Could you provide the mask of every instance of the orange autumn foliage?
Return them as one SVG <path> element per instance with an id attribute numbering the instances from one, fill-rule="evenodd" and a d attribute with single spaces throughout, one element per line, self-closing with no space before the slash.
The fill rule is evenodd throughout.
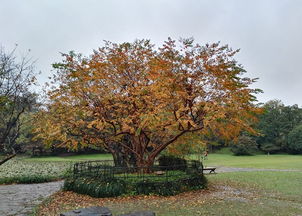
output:
<path id="1" fill-rule="evenodd" d="M 72 53 L 63 55 L 65 60 L 55 65 L 58 71 L 54 79 L 55 87 L 49 91 L 50 102 L 46 109 L 38 114 L 39 124 L 36 131 L 39 137 L 44 139 L 47 144 L 56 141 L 70 148 L 91 144 L 104 146 L 113 153 L 118 149 L 123 154 L 132 154 L 135 159 L 136 165 L 145 166 L 151 166 L 159 153 L 173 143 L 186 141 L 190 134 L 199 134 L 216 133 L 229 139 L 235 137 L 244 130 L 254 133 L 250 125 L 256 120 L 255 115 L 259 110 L 252 103 L 255 99 L 254 94 L 260 91 L 249 87 L 256 80 L 242 77 L 246 70 L 233 58 L 239 50 L 233 50 L 226 46 L 221 46 L 217 43 L 202 46 L 196 43 L 191 39 L 183 39 L 177 42 L 169 38 L 162 46 L 157 49 L 147 40 L 137 40 L 132 43 L 125 43 L 119 44 L 108 42 L 88 57 Z"/>

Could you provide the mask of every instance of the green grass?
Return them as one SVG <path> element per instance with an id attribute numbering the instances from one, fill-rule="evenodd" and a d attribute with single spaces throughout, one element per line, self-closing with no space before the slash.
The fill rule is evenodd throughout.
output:
<path id="1" fill-rule="evenodd" d="M 109 154 L 89 154 L 85 155 L 78 155 L 63 157 L 56 156 L 40 157 L 33 157 L 19 156 L 12 159 L 0 166 L 0 184 L 21 183 L 36 183 L 52 181 L 56 180 L 63 179 L 66 173 L 72 166 L 75 162 L 87 160 L 112 160 L 112 156 Z"/>
<path id="2" fill-rule="evenodd" d="M 113 159 L 111 154 L 87 154 L 85 155 L 77 155 L 61 157 L 59 156 L 54 156 L 36 157 L 29 157 L 22 159 L 26 161 L 39 162 L 45 161 L 48 162 L 55 162 L 74 161 L 93 160 L 111 160 Z"/>
<path id="3" fill-rule="evenodd" d="M 255 168 L 278 169 L 295 169 L 302 170 L 302 155 L 288 155 L 284 154 L 272 155 L 267 156 L 267 155 L 241 156 L 233 156 L 227 147 L 216 153 L 210 153 L 207 158 L 204 162 L 205 166 L 216 166 L 239 167 Z M 24 161 L 39 162 L 71 162 L 87 160 L 112 160 L 111 154 L 88 154 L 86 155 L 78 155 L 62 157 L 57 156 L 39 157 L 30 157 L 18 158 Z M 190 158 L 193 159 L 197 159 L 199 155 L 191 155 Z"/>
<path id="4" fill-rule="evenodd" d="M 233 185 L 241 187 L 249 187 L 256 188 L 267 191 L 283 195 L 288 197 L 292 197 L 301 201 L 302 201 L 302 172 L 287 172 L 265 171 L 259 171 L 255 172 L 243 172 L 223 173 L 216 175 L 209 175 L 208 177 L 213 184 L 223 182 L 229 185 Z"/>
<path id="5" fill-rule="evenodd" d="M 109 154 L 89 154 L 85 155 L 77 155 L 62 157 L 57 156 L 39 157 L 31 157 L 19 156 L 7 162 L 0 167 L 0 184 L 18 182 L 26 182 L 43 181 L 43 179 L 50 181 L 56 179 L 62 179 L 64 174 L 71 164 L 75 162 L 89 160 L 112 160 L 112 156 Z M 231 155 L 228 149 L 223 149 L 217 153 L 210 153 L 208 157 L 204 162 L 204 166 L 215 166 L 238 167 L 258 168 L 275 169 L 289 169 L 302 170 L 302 155 L 274 155 L 236 156 Z M 190 158 L 195 159 L 199 156 L 191 154 Z M 38 179 L 37 176 L 41 176 Z"/>
<path id="6" fill-rule="evenodd" d="M 101 204 L 111 209 L 114 214 L 121 214 L 139 210 L 150 210 L 154 211 L 159 215 L 167 216 L 182 215 L 194 216 L 197 215 L 302 215 L 302 172 L 288 172 L 259 171 L 255 172 L 244 172 L 222 173 L 215 175 L 207 175 L 210 183 L 209 190 L 203 190 L 196 192 L 169 198 L 144 198 L 134 199 L 130 198 L 123 201 L 121 203 L 110 200 L 103 200 Z M 210 153 L 208 157 L 203 163 L 207 166 L 246 167 L 253 168 L 278 169 L 293 169 L 302 170 L 302 155 L 276 155 L 232 156 L 228 150 L 224 150 L 217 153 Z M 28 161 L 37 163 L 42 161 L 55 162 L 79 161 L 87 159 L 111 159 L 111 155 L 81 155 L 79 156 L 72 156 L 64 158 L 56 157 L 30 158 L 22 159 L 24 161 Z M 62 205 L 58 207 L 61 212 L 88 205 L 84 203 L 75 205 L 74 200 L 78 198 L 73 197 L 68 206 L 66 204 L 69 194 Z M 89 205 L 100 205 L 97 199 L 89 200 Z M 190 159 L 196 159 L 197 155 L 191 155 Z M 230 192 L 222 187 L 231 188 Z M 48 215 L 58 215 L 58 212 L 56 212 Z"/>
<path id="7" fill-rule="evenodd" d="M 226 173 L 214 175 L 207 175 L 210 183 L 209 190 L 202 190 L 195 192 L 185 193 L 170 197 L 132 197 L 118 200 L 110 199 L 96 199 L 68 193 L 64 194 L 60 194 L 51 201 L 48 201 L 46 207 L 50 205 L 52 207 L 46 210 L 47 215 L 57 215 L 61 212 L 63 212 L 81 207 L 99 205 L 105 206 L 112 210 L 114 215 L 125 214 L 133 211 L 146 210 L 156 211 L 156 215 L 165 216 L 186 216 L 209 215 L 223 215 L 227 216 L 240 215 L 268 215 L 275 216 L 302 215 L 302 172 L 278 172 L 264 171 L 262 172 L 246 172 Z M 77 203 L 73 202 L 77 199 Z"/>
<path id="8" fill-rule="evenodd" d="M 158 214 L 168 216 L 173 215 L 256 215 L 298 215 L 302 214 L 302 189 L 302 172 L 272 172 L 246 172 L 226 173 L 215 175 L 209 175 L 208 178 L 211 184 L 214 185 L 228 186 L 234 188 L 234 194 L 230 193 L 228 195 L 221 193 L 221 195 L 213 199 L 210 195 L 202 205 L 189 205 L 182 207 L 183 202 L 178 202 L 175 210 L 169 202 L 161 202 L 161 207 L 158 208 L 152 207 Z M 240 190 L 242 194 L 238 194 Z"/>
<path id="9" fill-rule="evenodd" d="M 226 185 L 245 191 L 251 191 L 255 194 L 246 204 L 235 199 L 231 200 L 225 200 L 218 202 L 220 205 L 214 205 L 213 208 L 216 212 L 224 212 L 224 215 L 294 215 L 302 215 L 302 204 L 301 206 L 302 198 L 302 172 L 280 172 L 263 171 L 259 172 L 244 172 L 224 173 L 217 175 L 212 175 L 208 177 L 212 185 Z M 229 207 L 233 205 L 233 209 Z"/>
<path id="10" fill-rule="evenodd" d="M 291 169 L 302 170 L 302 155 L 285 155 L 287 154 L 281 155 L 265 155 L 243 156 L 235 156 L 228 154 L 213 153 L 209 154 L 206 160 L 204 160 L 204 166 L 220 166 L 233 167 L 254 168 L 277 169 Z M 190 158 L 194 159 L 198 158 L 198 155 L 191 155 Z"/>
<path id="11" fill-rule="evenodd" d="M 0 166 L 0 184 L 19 183 L 36 183 L 52 181 L 62 179 L 66 173 L 72 166 L 72 162 L 47 162 L 43 161 L 39 162 L 35 162 L 23 160 L 19 158 L 16 159 L 14 158 Z"/>
<path id="12" fill-rule="evenodd" d="M 154 211 L 159 215 L 167 216 L 178 215 L 233 215 L 300 215 L 302 212 L 302 207 L 301 203 L 302 199 L 302 180 L 302 173 L 298 172 L 240 172 L 236 173 L 227 173 L 209 176 L 209 180 L 213 186 L 214 185 L 228 186 L 234 188 L 234 194 L 223 194 L 223 192 L 216 191 L 219 195 L 214 198 L 208 194 L 208 198 L 204 197 L 197 198 L 198 194 L 193 195 L 190 204 L 180 200 L 172 203 L 168 200 L 161 201 L 159 206 L 157 201 L 152 201 L 147 204 L 140 201 L 134 203 L 130 202 L 123 205 L 125 206 L 115 205 L 110 205 L 114 213 L 121 213 L 135 210 L 135 206 L 143 205 L 145 209 L 150 209 Z M 200 200 L 202 204 L 197 204 Z M 242 194 L 238 194 L 240 190 Z"/>

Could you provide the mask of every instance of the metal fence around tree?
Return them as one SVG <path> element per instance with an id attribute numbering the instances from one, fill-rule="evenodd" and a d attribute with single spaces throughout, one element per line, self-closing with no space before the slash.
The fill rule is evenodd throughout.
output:
<path id="1" fill-rule="evenodd" d="M 73 169 L 73 178 L 82 177 L 88 177 L 102 179 L 107 179 L 114 178 L 131 180 L 135 181 L 136 180 L 142 181 L 140 180 L 165 181 L 172 181 L 176 179 L 189 177 L 194 173 L 199 174 L 203 174 L 203 166 L 200 161 L 192 160 L 188 160 L 181 164 L 176 164 L 165 166 L 156 165 L 149 167 L 118 167 L 114 165 L 114 161 L 110 160 L 104 160 L 100 161 L 87 161 L 83 162 L 75 163 Z"/>

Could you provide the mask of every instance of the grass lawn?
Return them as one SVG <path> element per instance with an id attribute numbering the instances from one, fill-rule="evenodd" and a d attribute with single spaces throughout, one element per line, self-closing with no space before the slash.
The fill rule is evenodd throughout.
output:
<path id="1" fill-rule="evenodd" d="M 114 215 L 122 214 L 139 210 L 150 210 L 155 212 L 160 216 L 185 216 L 208 215 L 282 215 L 302 215 L 302 180 L 302 172 L 274 172 L 266 171 L 264 172 L 248 172 L 226 173 L 208 176 L 210 182 L 209 189 L 185 193 L 169 197 L 147 196 L 125 197 L 107 199 L 103 198 L 99 199 L 77 194 L 70 192 L 59 192 L 43 203 L 38 209 L 36 216 L 49 215 L 57 215 L 62 212 L 82 207 L 93 206 L 98 205 L 107 207 L 111 209 Z"/>
<path id="2" fill-rule="evenodd" d="M 289 169 L 302 170 L 302 155 L 288 155 L 284 154 L 272 155 L 265 155 L 243 156 L 234 156 L 230 154 L 225 154 L 213 153 L 209 154 L 206 160 L 204 160 L 204 166 L 215 166 L 238 167 L 254 168 L 277 169 Z M 190 158 L 198 158 L 198 155 L 191 155 Z"/>
<path id="3" fill-rule="evenodd" d="M 56 161 L 54 162 L 60 161 L 64 162 L 65 161 L 73 161 L 78 162 L 76 161 L 91 160 L 111 160 L 113 159 L 111 154 L 83 154 L 85 155 L 80 155 L 64 156 L 66 157 L 60 156 L 55 156 L 37 157 L 29 157 L 22 159 L 26 161 L 36 162 L 40 162 L 42 161 L 47 162 L 51 162 Z"/>
<path id="4" fill-rule="evenodd" d="M 65 173 L 69 170 L 73 163 L 70 162 L 38 162 L 40 163 L 35 162 L 27 161 L 16 159 L 12 159 L 0 166 L 0 184 L 21 183 L 36 183 L 52 181 L 57 180 L 64 178 Z"/>
<path id="5" fill-rule="evenodd" d="M 87 154 L 85 155 L 77 155 L 61 157 L 57 156 L 39 157 L 25 157 L 19 156 L 7 162 L 0 167 L 0 184 L 15 183 L 19 182 L 20 183 L 32 182 L 32 179 L 37 182 L 50 181 L 63 178 L 64 174 L 72 165 L 75 162 L 87 160 L 112 160 L 112 156 L 109 154 Z M 223 151 L 225 152 L 209 154 L 208 158 L 204 162 L 204 166 L 216 166 L 239 167 L 261 168 L 284 169 L 291 169 L 302 170 L 302 155 L 274 155 L 236 156 L 231 155 L 228 151 Z M 195 159 L 199 156 L 191 154 L 190 158 Z"/>
<path id="6" fill-rule="evenodd" d="M 302 202 L 302 172 L 289 172 L 267 171 L 259 171 L 255 172 L 243 172 L 223 173 L 216 175 L 209 175 L 208 178 L 213 184 L 217 183 L 224 182 L 229 185 L 237 187 L 249 187 L 256 188 L 267 191 L 284 196 L 290 199 Z"/>
<path id="7" fill-rule="evenodd" d="M 78 155 L 63 157 L 52 156 L 46 157 L 32 157 L 19 156 L 12 159 L 0 166 L 0 184 L 21 183 L 34 183 L 51 181 L 58 180 L 64 178 L 65 173 L 70 169 L 75 162 L 86 160 L 111 160 L 112 156 L 109 154 L 90 154 L 86 155 Z"/>
<path id="8" fill-rule="evenodd" d="M 180 194 L 176 196 L 167 197 L 149 196 L 125 197 L 105 199 L 98 199 L 69 192 L 59 192 L 46 201 L 39 207 L 36 215 L 57 215 L 61 212 L 81 207 L 97 205 L 107 206 L 116 214 L 126 213 L 137 210 L 151 210 L 156 212 L 160 216 L 218 215 L 302 215 L 302 171 L 296 172 L 282 172 L 262 171 L 260 172 L 244 172 L 222 173 L 215 175 L 207 175 L 210 183 L 209 189 Z M 40 176 L 62 178 L 62 174 L 76 161 L 91 160 L 109 160 L 113 158 L 108 154 L 91 154 L 89 155 L 79 155 L 64 157 L 38 157 L 34 158 L 22 157 L 15 158 L 0 166 L 0 180 L 12 178 L 25 176 Z M 206 166 L 217 166 L 240 167 L 281 169 L 293 169 L 302 170 L 302 155 L 277 155 L 233 156 L 227 153 L 223 154 L 216 153 L 214 154 L 209 154 L 208 159 L 204 161 Z M 196 158 L 196 154 L 189 157 Z"/>

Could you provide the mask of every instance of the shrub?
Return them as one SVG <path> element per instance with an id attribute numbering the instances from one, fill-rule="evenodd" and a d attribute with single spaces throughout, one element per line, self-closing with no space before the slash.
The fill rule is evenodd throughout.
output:
<path id="1" fill-rule="evenodd" d="M 238 143 L 234 144 L 231 146 L 231 150 L 234 154 L 234 155 L 238 156 L 243 155 L 253 155 L 253 154 L 256 149 L 257 144 L 255 140 L 253 138 L 246 135 L 243 135 L 238 138 Z"/>
<path id="2" fill-rule="evenodd" d="M 138 182 L 135 186 L 135 190 L 136 194 L 144 194 L 148 195 L 152 194 L 156 194 L 164 196 L 168 196 L 175 195 L 182 192 L 199 189 L 206 188 L 207 184 L 207 180 L 204 175 L 199 175 L 195 174 L 197 175 L 192 175 L 191 177 L 185 178 L 181 178 L 177 180 L 171 181 L 167 181 L 157 182 L 149 180 L 142 181 Z"/>
<path id="3" fill-rule="evenodd" d="M 189 187 L 185 190 L 194 189 L 199 189 L 206 188 L 208 183 L 208 182 L 205 176 L 203 175 L 195 174 L 191 176 L 191 178 L 182 179 L 181 181 L 181 185 L 182 185 Z"/>
<path id="4" fill-rule="evenodd" d="M 296 127 L 289 133 L 288 138 L 288 148 L 291 153 L 296 154 L 302 153 L 302 125 L 300 125 Z"/>
<path id="5" fill-rule="evenodd" d="M 181 178 L 177 180 L 171 181 L 153 181 L 149 179 L 145 180 L 137 181 L 130 180 L 112 179 L 107 179 L 107 181 L 94 178 L 88 178 L 66 179 L 64 183 L 64 190 L 68 190 L 73 191 L 77 193 L 89 195 L 93 197 L 116 197 L 122 195 L 133 195 L 146 194 L 144 195 L 156 194 L 164 196 L 169 196 L 177 194 L 183 192 L 191 190 L 201 189 L 207 187 L 207 179 L 202 175 L 192 175 L 191 177 L 185 178 Z"/>
<path id="6" fill-rule="evenodd" d="M 122 195 L 147 194 L 156 194 L 165 196 L 178 194 L 178 193 L 190 190 L 205 188 L 207 184 L 207 181 L 201 171 L 203 166 L 200 161 L 189 161 L 179 158 L 167 156 L 164 156 L 159 159 L 159 165 L 165 167 L 159 167 L 166 169 L 162 174 L 141 172 L 141 168 L 126 169 L 112 166 L 106 167 L 101 166 L 96 162 L 87 166 L 85 162 L 75 164 L 74 168 L 77 172 L 73 175 L 71 175 L 65 180 L 64 189 L 83 194 L 87 194 L 94 197 L 114 197 Z M 155 166 L 150 169 L 153 170 L 158 171 L 159 166 Z"/>
<path id="7" fill-rule="evenodd" d="M 180 192 L 181 186 L 177 181 L 170 181 L 164 182 L 166 181 L 160 182 L 158 182 L 149 180 L 145 180 L 137 183 L 134 188 L 136 194 L 146 194 L 144 195 L 156 194 L 165 196 L 174 195 Z"/>
<path id="8" fill-rule="evenodd" d="M 185 178 L 181 178 L 173 180 L 168 181 L 163 177 L 160 182 L 158 179 L 156 181 L 151 179 L 142 180 L 130 178 L 128 179 L 121 179 L 115 178 L 107 179 L 87 178 L 67 179 L 65 180 L 63 189 L 73 191 L 81 194 L 85 194 L 89 195 L 93 197 L 114 197 L 122 195 L 145 194 L 145 195 L 156 194 L 164 196 L 168 196 L 177 194 L 186 191 L 200 189 L 205 188 L 207 184 L 207 179 L 203 175 L 193 174 Z"/>
<path id="9" fill-rule="evenodd" d="M 201 162 L 197 160 L 191 160 L 190 163 L 191 161 L 191 166 L 187 168 L 186 172 L 189 173 L 201 173 L 203 169 L 203 165 L 202 162 Z"/>
<path id="10" fill-rule="evenodd" d="M 125 193 L 126 191 L 126 184 L 124 180 L 114 178 L 110 179 L 102 179 L 102 180 L 94 178 L 83 178 L 71 179 L 71 178 L 65 180 L 63 189 L 66 190 L 70 190 L 81 194 L 85 194 L 89 195 L 93 197 L 114 197 L 119 196 Z"/>
<path id="11" fill-rule="evenodd" d="M 62 179 L 56 176 L 49 176 L 45 175 L 41 176 L 37 175 L 27 175 L 25 176 L 17 176 L 4 178 L 0 178 L 0 184 L 10 184 L 14 183 L 21 184 L 27 184 L 40 183 L 49 182 Z"/>
<path id="12" fill-rule="evenodd" d="M 173 156 L 168 156 L 164 155 L 160 157 L 159 156 L 158 163 L 159 161 L 159 166 L 164 166 L 163 170 L 185 170 L 187 167 L 187 161 L 185 159 Z M 164 167 L 165 165 L 167 167 Z"/>
<path id="13" fill-rule="evenodd" d="M 262 145 L 261 143 L 260 149 L 265 152 L 269 154 L 272 154 L 277 153 L 281 151 L 282 147 L 272 143 L 263 143 Z"/>

